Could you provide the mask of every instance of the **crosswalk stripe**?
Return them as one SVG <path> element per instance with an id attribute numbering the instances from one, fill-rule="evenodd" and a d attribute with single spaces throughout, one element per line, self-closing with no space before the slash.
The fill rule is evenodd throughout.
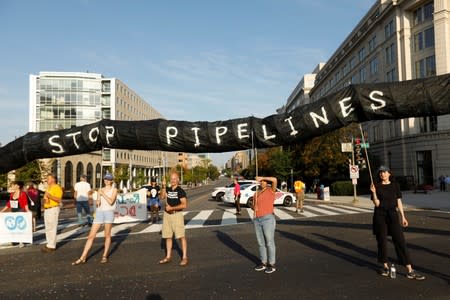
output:
<path id="1" fill-rule="evenodd" d="M 138 232 L 141 233 L 149 233 L 158 232 L 162 230 L 162 224 L 153 224 L 144 229 Z"/>
<path id="2" fill-rule="evenodd" d="M 322 209 L 316 206 L 308 206 L 308 210 L 316 211 L 317 212 L 327 215 L 338 215 L 338 213 L 328 210 Z"/>
<path id="3" fill-rule="evenodd" d="M 359 213 L 359 212 L 347 209 L 340 208 L 335 206 L 329 206 L 321 205 L 317 205 L 322 208 L 326 208 L 330 210 L 335 211 L 346 214 L 352 214 Z"/>
<path id="4" fill-rule="evenodd" d="M 354 210 L 360 212 L 373 212 L 373 209 L 367 208 L 361 208 L 353 206 L 337 205 L 335 206 L 338 207 L 339 207 L 351 210 Z"/>
<path id="5" fill-rule="evenodd" d="M 225 210 L 223 214 L 221 225 L 230 225 L 237 224 L 236 216 L 235 214 L 230 212 L 226 210 Z"/>
<path id="6" fill-rule="evenodd" d="M 113 225 L 111 232 L 111 236 L 114 236 L 121 232 L 121 231 L 129 229 L 137 225 L 139 223 L 133 222 L 129 222 L 131 223 L 124 223 L 117 225 Z M 102 231 L 97 233 L 96 237 L 104 237 L 104 231 Z"/>
<path id="7" fill-rule="evenodd" d="M 209 217 L 213 212 L 215 210 L 203 210 L 205 211 L 201 211 L 187 223 L 185 227 L 188 228 L 195 228 L 202 227 L 203 225 Z"/>
<path id="8" fill-rule="evenodd" d="M 304 212 L 300 212 L 299 215 L 299 216 L 308 217 L 306 218 L 311 217 L 315 217 L 320 215 L 312 213 L 308 211 L 307 212 L 307 207 L 304 207 Z M 296 208 L 294 207 L 285 207 L 284 209 L 288 210 L 294 213 L 296 213 Z"/>
<path id="9" fill-rule="evenodd" d="M 274 212 L 275 216 L 282 220 L 285 220 L 294 219 L 294 217 L 278 208 L 274 208 Z"/>

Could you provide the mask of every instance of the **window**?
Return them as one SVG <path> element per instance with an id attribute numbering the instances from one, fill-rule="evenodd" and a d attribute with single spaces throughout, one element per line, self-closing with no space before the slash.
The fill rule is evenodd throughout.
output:
<path id="1" fill-rule="evenodd" d="M 376 47 L 376 36 L 373 36 L 369 41 L 369 52 L 375 51 L 374 50 Z"/>
<path id="2" fill-rule="evenodd" d="M 430 2 L 418 8 L 414 11 L 414 25 L 417 25 L 425 21 L 427 21 L 433 19 L 434 5 L 433 1 Z"/>
<path id="3" fill-rule="evenodd" d="M 345 64 L 342 70 L 343 76 L 346 76 L 349 72 L 349 64 Z"/>
<path id="4" fill-rule="evenodd" d="M 393 69 L 387 72 L 386 75 L 386 82 L 392 82 L 396 80 L 396 76 L 395 69 L 394 67 Z"/>
<path id="5" fill-rule="evenodd" d="M 364 60 L 365 56 L 365 49 L 364 47 L 360 49 L 358 53 L 359 61 L 360 62 L 362 62 Z"/>
<path id="6" fill-rule="evenodd" d="M 355 73 L 351 78 L 351 84 L 355 84 L 358 83 L 357 80 L 357 76 Z"/>
<path id="7" fill-rule="evenodd" d="M 391 20 L 390 22 L 385 25 L 385 39 L 387 39 L 391 37 L 394 33 L 394 20 Z"/>
<path id="8" fill-rule="evenodd" d="M 431 27 L 422 32 L 420 32 L 414 35 L 414 49 L 415 51 L 419 51 L 425 49 L 425 48 L 434 47 L 435 43 L 434 34 L 434 27 Z"/>
<path id="9" fill-rule="evenodd" d="M 370 61 L 370 74 L 373 75 L 377 74 L 378 72 L 378 58 L 376 57 L 374 58 Z"/>
<path id="10" fill-rule="evenodd" d="M 359 74 L 361 84 L 362 83 L 366 81 L 366 70 L 364 66 L 361 70 L 360 68 Z"/>
<path id="11" fill-rule="evenodd" d="M 433 55 L 428 57 L 427 57 L 416 62 L 415 65 L 415 72 L 416 78 L 423 78 L 436 75 L 436 69 L 435 56 Z"/>
<path id="12" fill-rule="evenodd" d="M 395 61 L 395 44 L 393 43 L 385 49 L 385 58 L 386 64 L 393 64 Z"/>
<path id="13" fill-rule="evenodd" d="M 338 83 L 340 79 L 340 71 L 337 71 L 335 75 L 335 83 Z"/>
<path id="14" fill-rule="evenodd" d="M 350 60 L 349 62 L 350 70 L 354 68 L 355 66 L 355 57 L 353 56 Z"/>

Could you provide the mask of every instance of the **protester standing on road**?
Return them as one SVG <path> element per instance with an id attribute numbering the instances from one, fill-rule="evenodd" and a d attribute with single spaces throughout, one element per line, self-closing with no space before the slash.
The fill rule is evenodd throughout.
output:
<path id="1" fill-rule="evenodd" d="M 373 230 L 377 240 L 378 250 L 378 261 L 384 265 L 379 274 L 383 276 L 389 276 L 389 270 L 387 248 L 388 241 L 387 236 L 391 235 L 397 256 L 400 264 L 405 266 L 407 270 L 407 278 L 411 279 L 422 280 L 426 278 L 422 275 L 417 273 L 413 270 L 410 255 L 409 255 L 404 236 L 401 226 L 408 227 L 408 222 L 405 216 L 401 199 L 402 195 L 398 183 L 391 181 L 391 173 L 388 167 L 380 166 L 378 173 L 378 177 L 380 182 L 375 185 L 372 184 L 370 188 L 372 195 L 372 200 L 375 206 L 373 220 Z M 402 219 L 399 219 L 398 211 Z"/>
<path id="2" fill-rule="evenodd" d="M 166 189 L 164 182 L 163 184 L 161 192 L 161 198 L 166 200 L 162 229 L 162 238 L 166 240 L 166 257 L 159 261 L 160 264 L 165 264 L 171 261 L 173 238 L 175 234 L 175 238 L 180 240 L 182 251 L 182 258 L 179 264 L 181 266 L 185 266 L 188 264 L 187 249 L 187 243 L 185 235 L 184 217 L 183 216 L 182 210 L 187 207 L 187 200 L 186 193 L 179 185 L 179 177 L 178 173 L 172 173 L 170 177 L 170 182 L 171 186 Z"/>
<path id="3" fill-rule="evenodd" d="M 146 186 L 143 187 L 147 189 L 147 210 L 150 212 L 151 218 L 152 223 L 156 224 L 159 220 L 159 212 L 161 205 L 159 197 L 160 191 L 160 187 L 157 185 L 156 180 L 153 176 L 152 178 L 151 176 L 150 185 Z"/>
<path id="4" fill-rule="evenodd" d="M 28 201 L 26 193 L 22 191 L 24 185 L 22 181 L 15 181 L 11 183 L 11 190 L 10 197 L 6 205 L 0 212 L 4 212 L 8 210 L 12 212 L 28 212 L 29 210 Z"/>
<path id="5" fill-rule="evenodd" d="M 38 212 L 40 212 L 41 208 L 41 204 L 39 192 L 36 188 L 33 182 L 29 182 L 28 184 L 27 182 L 27 188 L 26 193 L 29 199 L 31 204 L 29 208 L 32 212 L 32 216 L 33 216 L 32 220 L 33 224 L 33 233 L 36 229 L 36 219 L 38 215 Z M 39 213 L 39 217 L 40 217 L 40 213 Z"/>
<path id="6" fill-rule="evenodd" d="M 60 211 L 60 207 L 63 195 L 63 191 L 61 187 L 57 184 L 57 180 L 56 175 L 51 174 L 47 176 L 47 183 L 48 187 L 44 195 L 44 216 L 45 230 L 47 245 L 40 249 L 45 253 L 52 252 L 56 250 L 57 231 L 58 221 Z"/>
<path id="7" fill-rule="evenodd" d="M 295 181 L 294 186 L 294 187 L 296 194 L 296 213 L 298 213 L 300 207 L 300 212 L 302 213 L 304 212 L 303 208 L 305 195 L 305 191 L 306 187 L 304 181 L 303 183 L 302 178 L 298 179 L 300 180 Z"/>
<path id="8" fill-rule="evenodd" d="M 236 214 L 239 215 L 241 214 L 240 201 L 241 192 L 240 191 L 240 184 L 238 183 L 238 179 L 236 176 L 234 179 L 234 197 L 236 210 Z"/>
<path id="9" fill-rule="evenodd" d="M 12 212 L 29 212 L 30 210 L 29 211 L 28 199 L 26 194 L 23 190 L 24 183 L 21 181 L 16 181 L 12 182 L 11 187 L 12 192 L 10 193 L 10 197 L 6 205 L 0 212 L 4 212 L 8 210 Z M 18 244 L 20 248 L 24 247 L 24 243 L 20 243 Z M 17 245 L 16 243 L 12 243 L 12 245 Z"/>
<path id="10" fill-rule="evenodd" d="M 260 184 L 260 189 L 255 193 L 253 208 L 255 212 L 254 224 L 256 236 L 259 248 L 260 263 L 253 268 L 257 271 L 264 271 L 269 274 L 276 271 L 275 265 L 276 261 L 276 251 L 274 238 L 276 222 L 273 212 L 277 183 L 277 179 L 274 177 L 257 177 L 256 179 Z"/>
<path id="11" fill-rule="evenodd" d="M 113 178 L 112 174 L 108 173 L 104 177 L 104 181 L 105 187 L 101 188 L 97 193 L 95 216 L 90 232 L 81 256 L 80 258 L 73 262 L 72 265 L 78 265 L 83 264 L 87 261 L 87 256 L 91 248 L 96 235 L 102 224 L 104 224 L 104 251 L 100 263 L 108 263 L 108 256 L 111 243 L 111 235 L 112 225 L 114 221 L 114 215 L 116 202 L 118 191 L 113 185 Z"/>
<path id="12" fill-rule="evenodd" d="M 437 179 L 439 179 L 440 185 L 440 190 L 441 192 L 445 192 L 446 190 L 446 177 L 443 175 L 442 175 Z"/>
<path id="13" fill-rule="evenodd" d="M 92 220 L 89 202 L 89 194 L 91 191 L 91 185 L 87 181 L 87 175 L 80 175 L 80 181 L 75 184 L 74 189 L 75 190 L 74 195 L 75 202 L 78 219 L 78 224 L 83 225 L 84 223 L 82 217 L 83 210 L 86 215 L 87 221 L 87 225 L 92 226 Z"/>

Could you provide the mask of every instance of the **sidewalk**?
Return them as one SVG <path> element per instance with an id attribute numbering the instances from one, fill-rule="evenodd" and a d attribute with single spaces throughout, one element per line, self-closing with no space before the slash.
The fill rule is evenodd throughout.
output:
<path id="1" fill-rule="evenodd" d="M 441 192 L 438 190 L 434 190 L 426 194 L 422 193 L 415 193 L 411 191 L 402 191 L 403 196 L 402 200 L 405 209 L 422 209 L 435 210 L 450 211 L 450 192 Z M 317 200 L 317 194 L 306 194 L 305 199 L 305 203 L 324 204 L 329 204 L 348 205 L 366 208 L 373 208 L 373 204 L 370 199 L 370 195 L 357 195 L 357 203 L 353 203 L 353 196 L 330 196 L 330 201 Z"/>

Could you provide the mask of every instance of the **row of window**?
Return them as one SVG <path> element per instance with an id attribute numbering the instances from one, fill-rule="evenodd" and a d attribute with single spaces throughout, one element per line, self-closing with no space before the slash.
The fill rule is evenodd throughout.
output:
<path id="1" fill-rule="evenodd" d="M 401 134 L 400 124 L 401 120 L 389 120 L 391 121 L 386 121 L 385 125 L 387 126 L 386 131 L 387 132 L 383 132 L 383 123 L 377 123 L 372 127 L 371 138 L 371 142 L 378 142 L 384 140 L 395 138 L 400 136 Z M 438 120 L 437 116 L 433 116 L 429 117 L 424 117 L 416 118 L 418 125 L 418 131 L 421 133 L 436 132 L 438 129 Z"/>
<path id="2" fill-rule="evenodd" d="M 435 43 L 434 26 L 429 28 L 414 35 L 414 51 L 420 51 L 427 48 L 434 47 Z"/>
<path id="3" fill-rule="evenodd" d="M 49 91 L 49 90 L 56 91 L 81 91 L 100 92 L 101 86 L 100 82 L 97 80 L 87 80 L 65 79 L 58 79 L 40 78 L 37 83 L 40 90 L 44 90 Z"/>
<path id="4" fill-rule="evenodd" d="M 416 61 L 415 66 L 415 77 L 418 78 L 423 78 L 432 76 L 436 75 L 436 66 L 435 55 L 431 55 L 423 59 Z"/>
<path id="5" fill-rule="evenodd" d="M 54 104 L 63 105 L 77 105 L 92 106 L 109 105 L 109 96 L 100 96 L 100 94 L 88 92 L 80 92 L 76 93 L 74 92 L 70 93 L 58 91 L 52 92 L 45 91 L 41 91 L 39 95 L 39 99 L 38 103 L 42 105 L 56 105 Z"/>
<path id="6" fill-rule="evenodd" d="M 155 165 L 159 164 L 159 158 L 156 156 L 159 154 L 153 153 L 155 155 L 151 156 L 146 156 L 135 154 L 130 154 L 129 152 L 121 151 L 117 151 L 116 154 L 116 158 L 122 160 L 130 161 L 133 163 L 139 162 L 144 163 L 148 163 L 155 164 Z M 104 160 L 109 162 L 110 158 L 110 152 L 106 151 L 110 149 L 105 149 L 104 152 Z M 105 153 L 109 153 L 107 157 L 109 159 L 105 159 Z"/>

